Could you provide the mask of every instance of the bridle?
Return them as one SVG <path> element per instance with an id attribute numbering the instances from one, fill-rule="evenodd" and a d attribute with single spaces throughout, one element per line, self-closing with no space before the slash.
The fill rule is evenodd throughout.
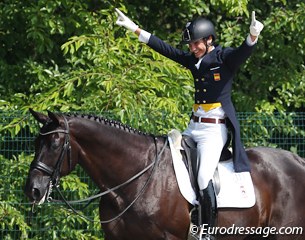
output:
<path id="1" fill-rule="evenodd" d="M 69 164 L 71 167 L 71 157 L 70 155 L 71 151 L 70 139 L 69 130 L 69 126 L 66 118 L 64 117 L 63 117 L 66 130 L 60 129 L 51 131 L 44 133 L 40 132 L 39 134 L 43 136 L 44 136 L 56 133 L 63 133 L 65 134 L 65 138 L 64 143 L 62 147 L 61 152 L 54 168 L 49 166 L 42 162 L 38 160 L 32 162 L 31 165 L 31 169 L 37 169 L 48 174 L 53 185 L 57 185 L 59 181 L 61 168 L 66 155 L 68 158 Z"/>
<path id="2" fill-rule="evenodd" d="M 44 133 L 41 132 L 39 133 L 41 136 L 45 136 L 56 133 L 64 133 L 65 135 L 65 139 L 62 147 L 61 152 L 54 168 L 38 160 L 32 162 L 30 168 L 31 169 L 36 169 L 46 173 L 50 176 L 50 179 L 46 196 L 47 201 L 50 201 L 50 195 L 52 191 L 53 186 L 58 186 L 59 184 L 60 174 L 63 162 L 66 155 L 68 158 L 70 169 L 72 165 L 71 160 L 71 147 L 70 142 L 69 127 L 67 119 L 63 116 L 65 128 L 65 130 L 61 129 L 51 131 Z"/>
<path id="3" fill-rule="evenodd" d="M 54 168 L 47 165 L 39 160 L 33 161 L 31 165 L 31 169 L 36 169 L 43 172 L 47 173 L 50 177 L 50 179 L 46 195 L 46 200 L 49 202 L 61 202 L 66 204 L 73 212 L 86 219 L 94 222 L 94 220 L 82 215 L 76 210 L 75 210 L 71 204 L 81 203 L 85 202 L 89 202 L 89 203 L 93 200 L 110 193 L 128 184 L 138 178 L 146 172 L 151 168 L 153 169 L 150 174 L 145 183 L 133 201 L 121 212 L 116 216 L 108 220 L 98 222 L 103 223 L 109 223 L 117 219 L 123 215 L 139 198 L 144 192 L 148 184 L 151 180 L 161 156 L 165 149 L 168 141 L 167 137 L 164 145 L 159 153 L 157 149 L 157 141 L 155 136 L 154 141 L 156 152 L 156 157 L 154 161 L 139 172 L 121 184 L 118 185 L 105 191 L 85 199 L 81 200 L 71 201 L 67 201 L 60 190 L 59 185 L 60 173 L 63 162 L 66 155 L 68 158 L 70 169 L 72 166 L 70 138 L 70 132 L 68 122 L 66 118 L 62 114 L 63 120 L 64 118 L 65 130 L 61 129 L 50 131 L 45 133 L 39 132 L 40 135 L 44 136 L 56 133 L 65 133 L 65 138 L 63 146 L 60 155 Z M 50 196 L 53 187 L 55 187 L 62 199 L 63 200 L 53 200 Z M 32 214 L 34 211 L 34 207 L 36 203 L 33 203 L 32 210 Z"/>

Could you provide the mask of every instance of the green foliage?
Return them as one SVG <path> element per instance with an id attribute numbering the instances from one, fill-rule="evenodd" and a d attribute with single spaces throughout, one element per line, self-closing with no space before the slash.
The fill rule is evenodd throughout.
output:
<path id="1" fill-rule="evenodd" d="M 22 190 L 25 184 L 25 178 L 28 172 L 30 163 L 33 159 L 33 155 L 26 155 L 22 153 L 17 157 L 11 159 L 7 159 L 0 155 L 0 223 L 0 238 L 3 239 L 59 239 L 102 239 L 103 234 L 100 228 L 98 209 L 97 203 L 91 205 L 81 214 L 93 218 L 96 222 L 90 222 L 75 214 L 68 210 L 64 205 L 47 203 L 42 206 L 36 207 L 35 212 L 30 218 L 29 214 L 31 207 Z M 87 197 L 92 194 L 88 189 L 89 183 L 81 182 L 79 177 L 84 173 L 78 168 L 75 173 L 61 179 L 61 183 L 63 190 L 63 194 L 69 199 L 79 199 Z M 58 194 L 54 194 L 56 199 L 60 199 Z M 75 207 L 80 209 L 84 206 L 80 205 Z"/>
<path id="2" fill-rule="evenodd" d="M 111 112 L 117 119 L 146 131 L 151 131 L 151 125 L 165 120 L 159 116 L 166 116 L 169 124 L 167 129 L 159 129 L 162 133 L 173 127 L 180 129 L 185 128 L 192 101 L 193 84 L 190 73 L 175 63 L 154 52 L 136 39 L 135 35 L 114 24 L 117 17 L 112 8 L 119 7 L 131 18 L 142 27 L 175 45 L 179 43 L 181 30 L 186 22 L 196 15 L 208 15 L 216 24 L 219 43 L 224 46 L 238 46 L 243 41 L 249 30 L 250 19 L 249 12 L 255 10 L 258 19 L 264 22 L 265 26 L 256 51 L 237 75 L 234 85 L 233 97 L 237 110 L 242 111 L 264 110 L 269 111 L 301 111 L 304 107 L 304 101 L 302 97 L 304 90 L 304 32 L 305 4 L 295 1 L 269 0 L 258 4 L 246 1 L 180 1 L 176 0 L 166 1 L 122 1 L 122 3 L 108 1 L 102 3 L 80 0 L 71 2 L 63 0 L 51 1 L 43 0 L 35 4 L 30 1 L 5 0 L 0 9 L 0 36 L 2 47 L 0 53 L 2 57 L 0 68 L 0 90 L 1 94 L 0 109 L 4 110 L 19 109 L 25 113 L 29 107 L 39 110 Z M 12 133 L 17 133 L 22 126 L 17 126 L 24 121 L 16 120 L 5 128 L 13 127 Z M 152 115 L 148 121 L 146 114 Z M 26 24 L 20 25 L 20 20 Z"/>
<path id="3" fill-rule="evenodd" d="M 302 121 L 304 114 L 293 113 L 279 112 L 275 114 L 271 112 L 264 112 L 260 111 L 255 113 L 239 113 L 239 117 L 241 124 L 243 141 L 246 147 L 259 146 L 274 147 L 289 150 L 302 156 L 304 156 L 305 153 L 302 139 L 305 137 L 305 133 L 304 128 Z"/>
<path id="4" fill-rule="evenodd" d="M 263 21 L 265 25 L 262 35 L 259 39 L 259 43 L 256 52 L 251 58 L 246 67 L 247 71 L 241 72 L 237 79 L 235 89 L 240 90 L 233 95 L 241 112 L 249 110 L 249 106 L 255 106 L 255 109 L 265 111 L 304 111 L 304 63 L 305 37 L 304 26 L 305 16 L 304 12 L 305 8 L 305 4 L 298 1 L 274 1 L 267 1 L 260 9 L 259 16 L 266 17 Z"/>
<path id="5" fill-rule="evenodd" d="M 1 232 L 6 231 L 14 233 L 13 229 L 14 230 L 19 232 L 14 236 L 10 235 L 3 235 L 6 237 L 3 239 L 27 239 L 28 235 L 27 232 L 29 228 L 25 221 L 24 208 L 22 212 L 19 206 L 14 203 L 19 202 L 24 198 L 20 192 L 14 192 L 18 189 L 22 189 L 23 179 L 27 172 L 28 166 L 23 162 L 19 162 L 16 158 L 11 160 L 4 159 L 0 154 L 0 199 L 1 203 L 0 206 Z M 19 159 L 24 159 L 23 154 Z M 16 173 L 20 173 L 20 175 L 15 175 Z M 13 176 L 15 177 L 8 177 Z M 18 235 L 18 237 L 15 236 Z"/>

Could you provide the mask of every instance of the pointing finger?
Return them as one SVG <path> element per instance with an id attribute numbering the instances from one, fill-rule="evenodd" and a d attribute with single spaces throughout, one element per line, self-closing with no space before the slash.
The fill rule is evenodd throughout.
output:
<path id="1" fill-rule="evenodd" d="M 255 11 L 252 11 L 252 22 L 253 24 L 256 20 L 255 13 Z"/>
<path id="2" fill-rule="evenodd" d="M 125 16 L 119 9 L 115 8 L 116 12 L 118 13 L 120 17 L 124 17 Z"/>

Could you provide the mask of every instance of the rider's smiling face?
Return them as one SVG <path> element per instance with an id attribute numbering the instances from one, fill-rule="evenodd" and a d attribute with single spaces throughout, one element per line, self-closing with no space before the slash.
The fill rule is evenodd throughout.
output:
<path id="1" fill-rule="evenodd" d="M 206 45 L 203 39 L 202 39 L 189 43 L 189 48 L 190 52 L 192 52 L 195 56 L 196 58 L 200 58 L 205 54 L 207 49 L 206 50 Z"/>
<path id="2" fill-rule="evenodd" d="M 208 38 L 196 40 L 196 41 L 191 42 L 188 44 L 190 52 L 194 54 L 196 58 L 200 58 L 204 56 L 207 52 L 208 53 L 213 50 L 213 43 L 212 45 L 213 40 L 212 36 L 209 36 Z"/>

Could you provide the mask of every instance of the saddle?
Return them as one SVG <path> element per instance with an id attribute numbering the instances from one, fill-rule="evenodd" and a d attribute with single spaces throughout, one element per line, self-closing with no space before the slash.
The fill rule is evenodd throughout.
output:
<path id="1" fill-rule="evenodd" d="M 190 137 L 185 135 L 181 135 L 180 131 L 174 129 L 169 132 L 168 136 L 172 139 L 173 148 L 181 152 L 182 160 L 187 170 L 191 185 L 195 193 L 197 201 L 200 198 L 200 191 L 197 179 L 198 179 L 199 163 L 197 157 L 197 143 Z M 232 158 L 232 154 L 228 147 L 231 141 L 231 135 L 229 131 L 226 144 L 223 148 L 219 161 L 224 161 L 228 160 Z M 219 176 L 217 168 L 214 174 L 214 189 L 217 196 L 220 190 L 220 181 Z M 198 222 L 200 221 L 198 213 L 198 208 L 201 205 L 197 205 L 191 212 L 191 218 L 193 223 L 198 226 Z"/>
<path id="2" fill-rule="evenodd" d="M 198 170 L 199 164 L 197 156 L 197 145 L 195 141 L 190 137 L 185 135 L 182 136 L 181 145 L 183 149 L 182 151 L 181 149 L 182 159 L 188 171 L 191 183 L 192 186 L 198 198 L 199 194 L 199 186 L 197 181 L 198 177 Z M 219 162 L 220 161 L 224 161 L 228 160 L 232 158 L 232 154 L 230 150 L 229 151 L 228 146 L 230 143 L 231 139 L 230 134 L 226 143 L 222 151 Z"/>
<path id="3" fill-rule="evenodd" d="M 197 179 L 198 179 L 199 164 L 197 156 L 197 145 L 195 141 L 191 137 L 187 136 L 182 136 L 181 143 L 182 148 L 180 151 L 182 155 L 182 159 L 188 171 L 192 187 L 194 190 L 197 199 L 200 199 L 200 191 Z M 200 205 L 196 206 L 191 210 L 190 215 L 191 219 L 191 223 L 198 226 L 202 223 L 202 219 L 201 208 L 204 207 Z M 227 148 L 229 144 L 231 139 L 229 134 L 228 140 L 223 149 L 219 161 L 225 161 L 231 159 L 232 155 L 231 151 Z M 217 168 L 214 174 L 214 180 L 216 183 L 214 187 L 216 194 L 218 194 L 220 190 L 219 182 L 217 183 L 217 178 L 219 181 L 218 171 Z M 217 206 L 215 209 L 215 217 L 217 214 Z"/>

